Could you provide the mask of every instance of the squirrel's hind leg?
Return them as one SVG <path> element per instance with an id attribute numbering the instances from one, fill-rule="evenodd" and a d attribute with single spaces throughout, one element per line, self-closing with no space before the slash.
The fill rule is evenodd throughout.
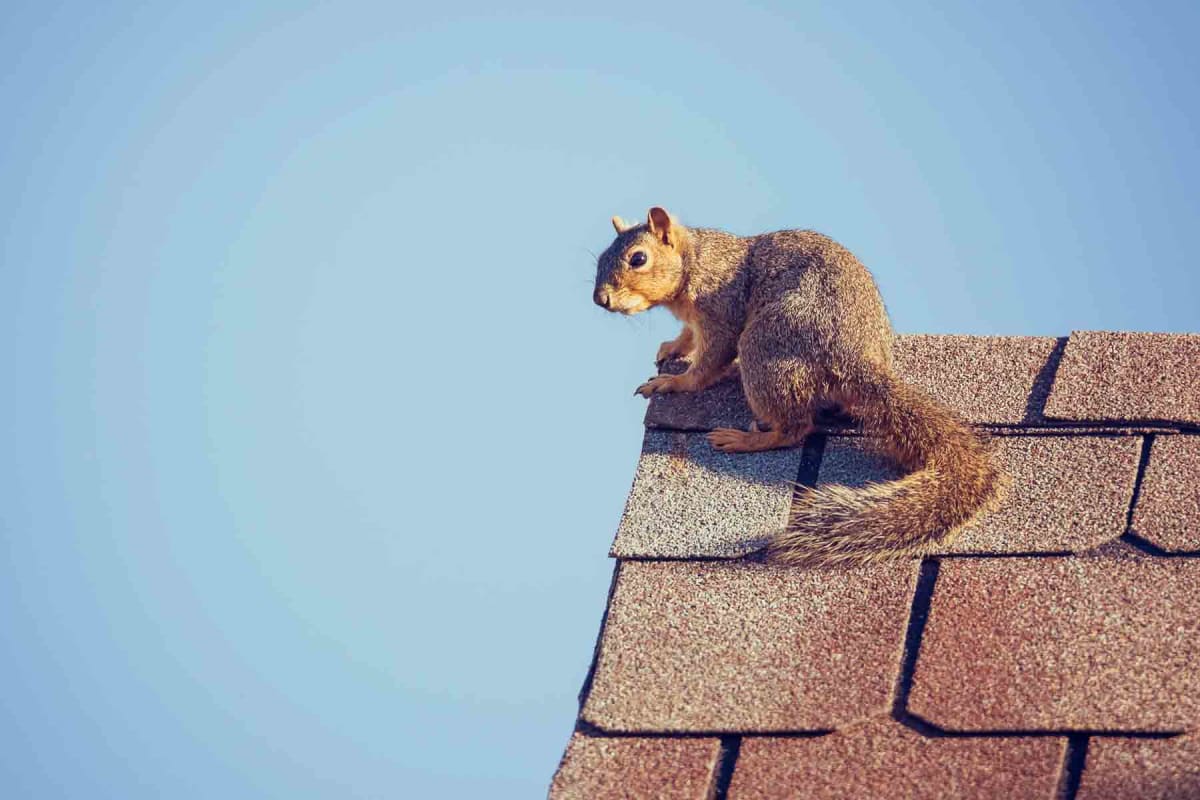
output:
<path id="1" fill-rule="evenodd" d="M 783 361 L 758 357 L 755 341 L 744 336 L 741 363 L 741 379 L 746 399 L 755 418 L 766 423 L 767 429 L 762 431 L 756 423 L 749 431 L 722 428 L 714 431 L 707 437 L 714 447 L 725 452 L 750 452 L 796 446 L 801 443 L 813 429 L 815 387 L 811 372 L 795 360 Z"/>
<path id="2" fill-rule="evenodd" d="M 730 453 L 753 452 L 790 447 L 800 445 L 814 428 L 813 413 L 808 404 L 792 409 L 788 415 L 768 413 L 777 410 L 757 401 L 753 392 L 747 391 L 747 398 L 756 418 L 747 431 L 725 428 L 713 430 L 707 438 L 715 448 Z"/>

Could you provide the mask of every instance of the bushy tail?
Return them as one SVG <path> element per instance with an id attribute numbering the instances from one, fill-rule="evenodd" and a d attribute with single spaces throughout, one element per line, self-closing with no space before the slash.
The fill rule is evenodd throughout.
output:
<path id="1" fill-rule="evenodd" d="M 857 396 L 848 410 L 862 421 L 865 433 L 877 435 L 881 449 L 909 474 L 895 481 L 857 488 L 831 485 L 808 490 L 794 505 L 787 527 L 768 546 L 771 557 L 783 563 L 821 565 L 856 563 L 925 554 L 949 542 L 967 521 L 996 502 L 1003 487 L 1003 475 L 994 463 L 988 443 L 951 410 L 889 375 L 856 389 Z"/>

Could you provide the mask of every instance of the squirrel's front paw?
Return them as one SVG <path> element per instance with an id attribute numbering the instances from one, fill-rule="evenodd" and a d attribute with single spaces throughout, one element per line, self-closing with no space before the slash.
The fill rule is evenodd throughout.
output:
<path id="1" fill-rule="evenodd" d="M 659 375 L 651 378 L 636 389 L 635 393 L 647 398 L 656 393 L 691 391 L 693 387 L 690 379 L 686 378 L 686 375 Z"/>

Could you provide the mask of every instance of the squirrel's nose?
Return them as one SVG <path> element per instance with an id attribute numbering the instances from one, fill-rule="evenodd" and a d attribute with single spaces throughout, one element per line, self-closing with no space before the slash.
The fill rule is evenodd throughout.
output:
<path id="1" fill-rule="evenodd" d="M 598 305 L 607 309 L 610 307 L 610 295 L 607 289 L 601 288 L 597 288 L 594 292 L 594 302 Z"/>

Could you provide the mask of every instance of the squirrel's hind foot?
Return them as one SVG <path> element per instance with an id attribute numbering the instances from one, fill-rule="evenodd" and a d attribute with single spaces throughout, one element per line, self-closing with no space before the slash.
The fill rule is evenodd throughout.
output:
<path id="1" fill-rule="evenodd" d="M 722 428 L 710 432 L 707 438 L 714 448 L 727 453 L 743 453 L 790 447 L 801 443 L 807 434 L 807 430 L 787 432 L 778 429 L 742 431 L 736 429 Z"/>

